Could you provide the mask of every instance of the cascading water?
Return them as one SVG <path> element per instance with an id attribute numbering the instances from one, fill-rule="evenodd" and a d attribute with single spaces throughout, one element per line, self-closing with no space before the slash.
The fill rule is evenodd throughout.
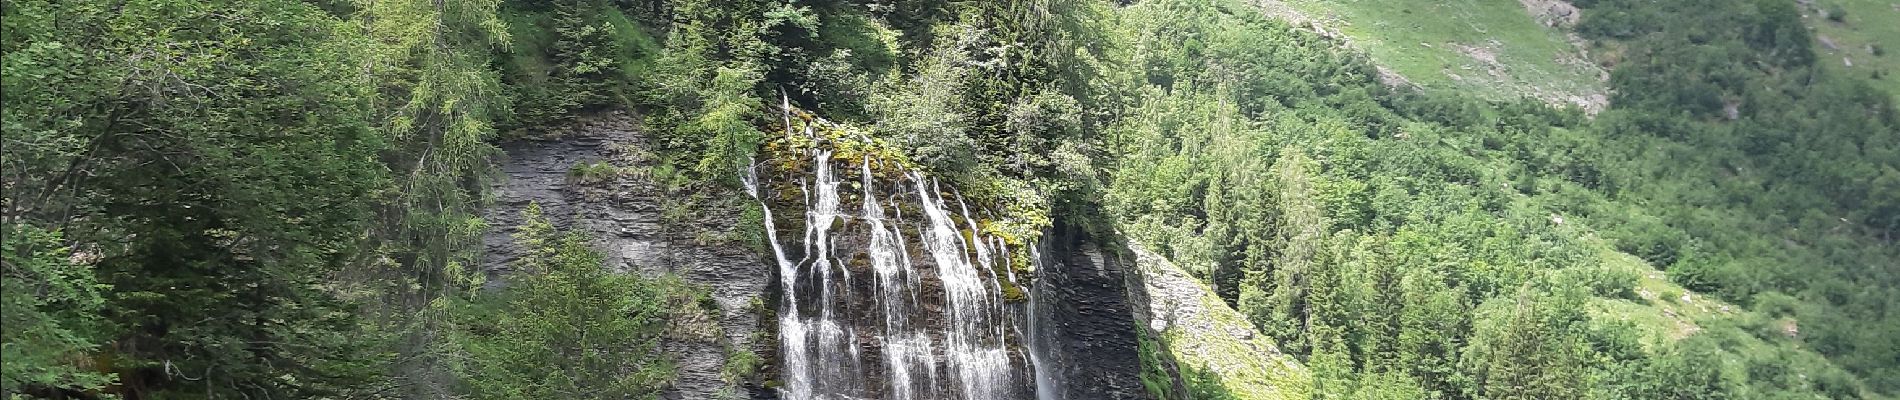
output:
<path id="1" fill-rule="evenodd" d="M 917 313 L 919 279 L 914 273 L 899 230 L 886 226 L 883 207 L 878 204 L 875 196 L 865 195 L 862 216 L 870 225 L 870 261 L 878 276 L 877 292 L 884 316 L 884 361 L 891 389 L 887 397 L 894 400 L 909 400 L 930 389 L 925 384 L 936 381 L 936 370 L 932 361 L 934 353 L 931 337 L 912 323 L 911 315 Z M 875 185 L 871 178 L 870 159 L 863 163 L 862 186 L 868 194 L 874 192 Z"/>
<path id="2" fill-rule="evenodd" d="M 779 336 L 780 340 L 780 396 L 786 399 L 1017 399 L 1035 396 L 1039 365 L 1032 370 L 1030 343 L 1023 337 L 1024 307 L 1004 301 L 1004 285 L 1017 286 L 1018 278 L 1010 267 L 1009 249 L 1000 238 L 985 236 L 959 195 L 954 216 L 937 181 L 916 170 L 878 180 L 870 158 L 836 160 L 808 119 L 802 134 L 816 144 L 804 154 L 813 163 L 808 177 L 795 179 L 806 203 L 800 260 L 792 260 L 779 240 L 768 195 L 762 194 L 756 170 L 745 171 L 747 191 L 763 207 L 764 224 L 780 274 Z M 835 164 L 848 165 L 857 162 L 855 192 L 840 193 L 842 180 Z M 842 212 L 843 197 L 859 198 L 860 208 L 854 215 Z M 786 104 L 786 135 L 796 135 L 791 108 Z M 854 280 L 853 269 L 873 277 L 868 281 Z M 917 238 L 913 249 L 906 238 Z M 907 208 L 920 215 L 904 215 Z"/>
<path id="3" fill-rule="evenodd" d="M 782 303 L 778 321 L 779 334 L 782 344 L 780 353 L 784 375 L 782 390 L 791 398 L 809 398 L 812 392 L 811 375 L 811 364 L 806 346 L 807 326 L 798 316 L 797 292 L 792 289 L 797 281 L 796 264 L 789 260 L 779 242 L 771 209 L 760 196 L 758 188 L 758 179 L 755 168 L 748 167 L 743 181 L 747 193 L 759 202 L 762 211 L 764 228 L 779 270 L 780 284 L 784 289 L 781 299 Z"/>
<path id="4" fill-rule="evenodd" d="M 1035 378 L 1036 400 L 1063 400 L 1054 374 L 1046 360 L 1045 352 L 1048 351 L 1046 327 L 1042 326 L 1047 316 L 1047 305 L 1037 300 L 1042 296 L 1034 294 L 1041 292 L 1041 285 L 1047 285 L 1039 280 L 1029 296 L 1027 310 L 1027 346 Z M 1041 271 L 1041 253 L 1034 247 L 1029 247 L 1030 259 L 1034 265 L 1034 270 Z"/>
<path id="5" fill-rule="evenodd" d="M 999 319 L 994 274 L 986 285 L 977 268 L 992 273 L 986 244 L 965 242 L 944 207 L 935 182 L 927 179 L 920 173 L 912 172 L 911 179 L 915 184 L 922 210 L 928 219 L 923 240 L 924 248 L 929 251 L 939 267 L 937 275 L 942 282 L 945 294 L 945 350 L 948 367 L 957 377 L 957 383 L 965 399 L 1001 399 L 1010 367 L 1002 333 L 1003 324 Z M 975 255 L 968 254 L 965 248 L 975 248 Z M 964 218 L 969 220 L 966 208 Z"/>

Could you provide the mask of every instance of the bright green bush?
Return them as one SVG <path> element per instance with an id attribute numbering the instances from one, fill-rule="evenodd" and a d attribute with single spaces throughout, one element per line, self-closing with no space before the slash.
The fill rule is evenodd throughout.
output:
<path id="1" fill-rule="evenodd" d="M 584 235 L 559 232 L 542 214 L 538 204 L 530 204 L 515 239 L 523 254 L 516 260 L 506 289 L 492 290 L 471 288 L 469 293 L 438 305 L 451 321 L 444 350 L 465 394 L 480 399 L 603 399 L 656 398 L 658 391 L 669 385 L 676 373 L 670 358 L 656 352 L 658 344 L 676 321 L 670 319 L 677 312 L 694 310 L 701 305 L 688 301 L 683 311 L 672 298 L 695 296 L 676 283 L 643 278 L 633 274 L 610 271 L 602 264 L 603 258 Z"/>

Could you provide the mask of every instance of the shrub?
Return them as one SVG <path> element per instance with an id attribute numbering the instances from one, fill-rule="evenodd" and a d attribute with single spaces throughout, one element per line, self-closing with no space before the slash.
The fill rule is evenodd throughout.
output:
<path id="1" fill-rule="evenodd" d="M 759 376 L 760 368 L 764 365 L 764 361 L 757 353 L 747 349 L 735 348 L 728 351 L 726 362 L 721 371 L 721 377 L 726 383 L 736 385 L 754 379 Z"/>
<path id="2" fill-rule="evenodd" d="M 450 302 L 452 319 L 446 340 L 451 368 L 475 399 L 570 398 L 649 398 L 674 381 L 675 369 L 670 359 L 654 356 L 663 337 L 680 322 L 677 301 L 684 287 L 671 279 L 646 279 L 635 275 L 608 271 L 603 265 L 604 258 L 584 235 L 560 232 L 544 217 L 538 204 L 529 204 L 524 224 L 514 237 L 523 254 L 512 264 L 516 272 L 508 289 L 500 292 L 477 291 L 474 298 Z"/>
<path id="3" fill-rule="evenodd" d="M 0 248 L 0 260 L 4 260 L 4 280 L 0 280 L 0 318 L 6 329 L 0 331 L 0 343 L 4 343 L 4 378 L 0 378 L 0 393 L 17 393 L 26 388 L 45 390 L 93 390 L 101 388 L 114 379 L 111 375 L 95 372 L 77 362 L 98 346 L 93 343 L 97 321 L 96 314 L 103 303 L 100 291 L 104 288 L 95 281 L 90 265 L 70 262 L 72 251 L 65 246 L 59 233 L 23 224 L 5 227 L 4 246 Z"/>
<path id="4" fill-rule="evenodd" d="M 1567 270 L 1560 275 L 1560 286 L 1567 286 L 1588 288 L 1593 295 L 1614 298 L 1637 299 L 1634 290 L 1637 286 L 1640 277 L 1636 272 L 1625 269 L 1616 269 L 1597 266 L 1585 266 Z"/>
<path id="5" fill-rule="evenodd" d="M 605 162 L 578 163 L 568 171 L 568 177 L 571 182 L 583 185 L 588 185 L 606 182 L 620 177 L 623 173 L 619 168 Z"/>

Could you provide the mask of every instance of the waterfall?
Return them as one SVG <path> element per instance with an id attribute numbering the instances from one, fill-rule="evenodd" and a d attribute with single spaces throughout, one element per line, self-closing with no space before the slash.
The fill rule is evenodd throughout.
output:
<path id="1" fill-rule="evenodd" d="M 813 322 L 818 328 L 818 367 L 820 381 L 832 389 L 846 391 L 859 377 L 857 359 L 858 346 L 848 340 L 856 335 L 848 325 L 840 321 L 839 296 L 849 300 L 850 276 L 848 270 L 831 257 L 834 239 L 831 234 L 832 226 L 841 218 L 838 188 L 841 182 L 835 175 L 831 163 L 831 150 L 815 150 L 815 168 L 807 217 L 805 241 L 810 268 L 818 273 L 819 311 Z M 834 272 L 841 279 L 834 280 Z"/>
<path id="2" fill-rule="evenodd" d="M 948 369 L 956 375 L 959 392 L 966 399 L 1006 399 L 1006 387 L 1010 366 L 1002 335 L 1003 322 L 999 320 L 1000 299 L 996 298 L 993 270 L 988 271 L 992 279 L 986 285 L 977 269 L 989 270 L 990 261 L 986 247 L 978 243 L 966 243 L 948 214 L 935 181 L 927 179 L 920 173 L 911 172 L 911 180 L 915 183 L 922 210 L 927 218 L 923 244 L 938 266 L 938 278 L 942 281 L 945 297 L 945 355 Z M 974 256 L 966 252 L 965 248 L 975 248 Z M 968 221 L 967 207 L 963 216 Z"/>
<path id="3" fill-rule="evenodd" d="M 886 398 L 893 400 L 910 400 L 927 391 L 936 379 L 936 371 L 932 359 L 934 353 L 932 341 L 926 333 L 913 325 L 910 316 L 920 310 L 916 307 L 919 282 L 911 264 L 899 231 L 886 226 L 883 208 L 870 193 L 874 192 L 875 184 L 871 178 L 870 161 L 867 157 L 863 165 L 861 184 L 867 194 L 864 198 L 862 216 L 871 225 L 869 248 L 870 260 L 878 276 L 878 298 L 884 318 L 884 359 L 891 388 Z"/>
<path id="4" fill-rule="evenodd" d="M 1004 287 L 1023 283 L 1011 268 L 1010 248 L 1000 237 L 986 236 L 961 195 L 948 192 L 932 177 L 893 165 L 878 166 L 903 172 L 881 180 L 872 168 L 880 161 L 867 157 L 834 158 L 840 154 L 824 147 L 829 143 L 812 131 L 817 122 L 803 116 L 803 135 L 816 145 L 800 154 L 812 161 L 808 176 L 790 178 L 778 187 L 790 190 L 794 181 L 804 200 L 804 225 L 795 261 L 780 241 L 769 195 L 763 194 L 756 166 L 744 173 L 745 190 L 763 208 L 764 226 L 779 272 L 780 300 L 778 310 L 780 396 L 790 400 L 825 399 L 1020 399 L 1040 392 L 1042 366 L 1026 337 L 1024 307 L 1005 302 Z M 854 187 L 846 188 L 838 167 L 857 162 L 856 168 L 843 168 L 844 173 L 858 173 Z M 786 136 L 795 138 L 793 113 L 786 103 Z M 845 198 L 859 203 L 855 214 L 844 211 Z"/>
<path id="5" fill-rule="evenodd" d="M 1047 311 L 1038 300 L 1044 283 L 1038 282 L 1035 288 L 1030 290 L 1027 308 L 1027 339 L 1026 343 L 1035 378 L 1036 400 L 1062 400 L 1058 385 L 1044 354 L 1048 351 L 1043 324 L 1047 317 Z M 1042 271 L 1041 253 L 1033 246 L 1029 248 L 1033 270 Z"/>
<path id="6" fill-rule="evenodd" d="M 780 284 L 783 289 L 778 322 L 783 373 L 782 389 L 790 398 L 811 398 L 812 391 L 810 358 L 806 346 L 808 328 L 798 315 L 797 291 L 792 289 L 797 281 L 796 264 L 789 260 L 779 242 L 771 209 L 760 196 L 756 169 L 749 160 L 743 182 L 747 193 L 759 203 L 763 214 L 764 229 L 779 268 Z"/>

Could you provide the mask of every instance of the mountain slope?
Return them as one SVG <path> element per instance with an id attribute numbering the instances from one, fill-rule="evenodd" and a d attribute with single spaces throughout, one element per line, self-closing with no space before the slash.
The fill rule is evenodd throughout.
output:
<path id="1" fill-rule="evenodd" d="M 1805 0 L 1800 2 L 1803 6 L 1803 20 L 1816 32 L 1816 52 L 1822 56 L 1820 62 L 1839 73 L 1870 78 L 1869 82 L 1896 96 L 1900 96 L 1900 60 L 1900 24 L 1900 4 L 1887 0 Z"/>
<path id="2" fill-rule="evenodd" d="M 1150 359 L 1175 373 L 1188 399 L 1306 399 L 1313 395 L 1311 375 L 1292 355 L 1282 353 L 1269 337 L 1258 332 L 1243 315 L 1226 304 L 1207 286 L 1163 257 L 1148 251 L 1137 244 L 1130 244 L 1137 271 L 1129 276 L 1131 297 L 1138 305 L 1135 314 L 1146 343 L 1154 347 Z"/>
<path id="3" fill-rule="evenodd" d="M 1364 52 L 1376 63 L 1412 84 L 1429 89 L 1465 92 L 1492 99 L 1537 98 L 1553 104 L 1574 105 L 1593 110 L 1606 106 L 1605 71 L 1593 64 L 1579 41 L 1566 30 L 1582 13 L 1562 0 L 1468 0 L 1446 1 L 1412 0 L 1261 0 L 1267 10 L 1290 10 L 1324 29 L 1337 32 L 1349 38 L 1349 46 Z"/>

